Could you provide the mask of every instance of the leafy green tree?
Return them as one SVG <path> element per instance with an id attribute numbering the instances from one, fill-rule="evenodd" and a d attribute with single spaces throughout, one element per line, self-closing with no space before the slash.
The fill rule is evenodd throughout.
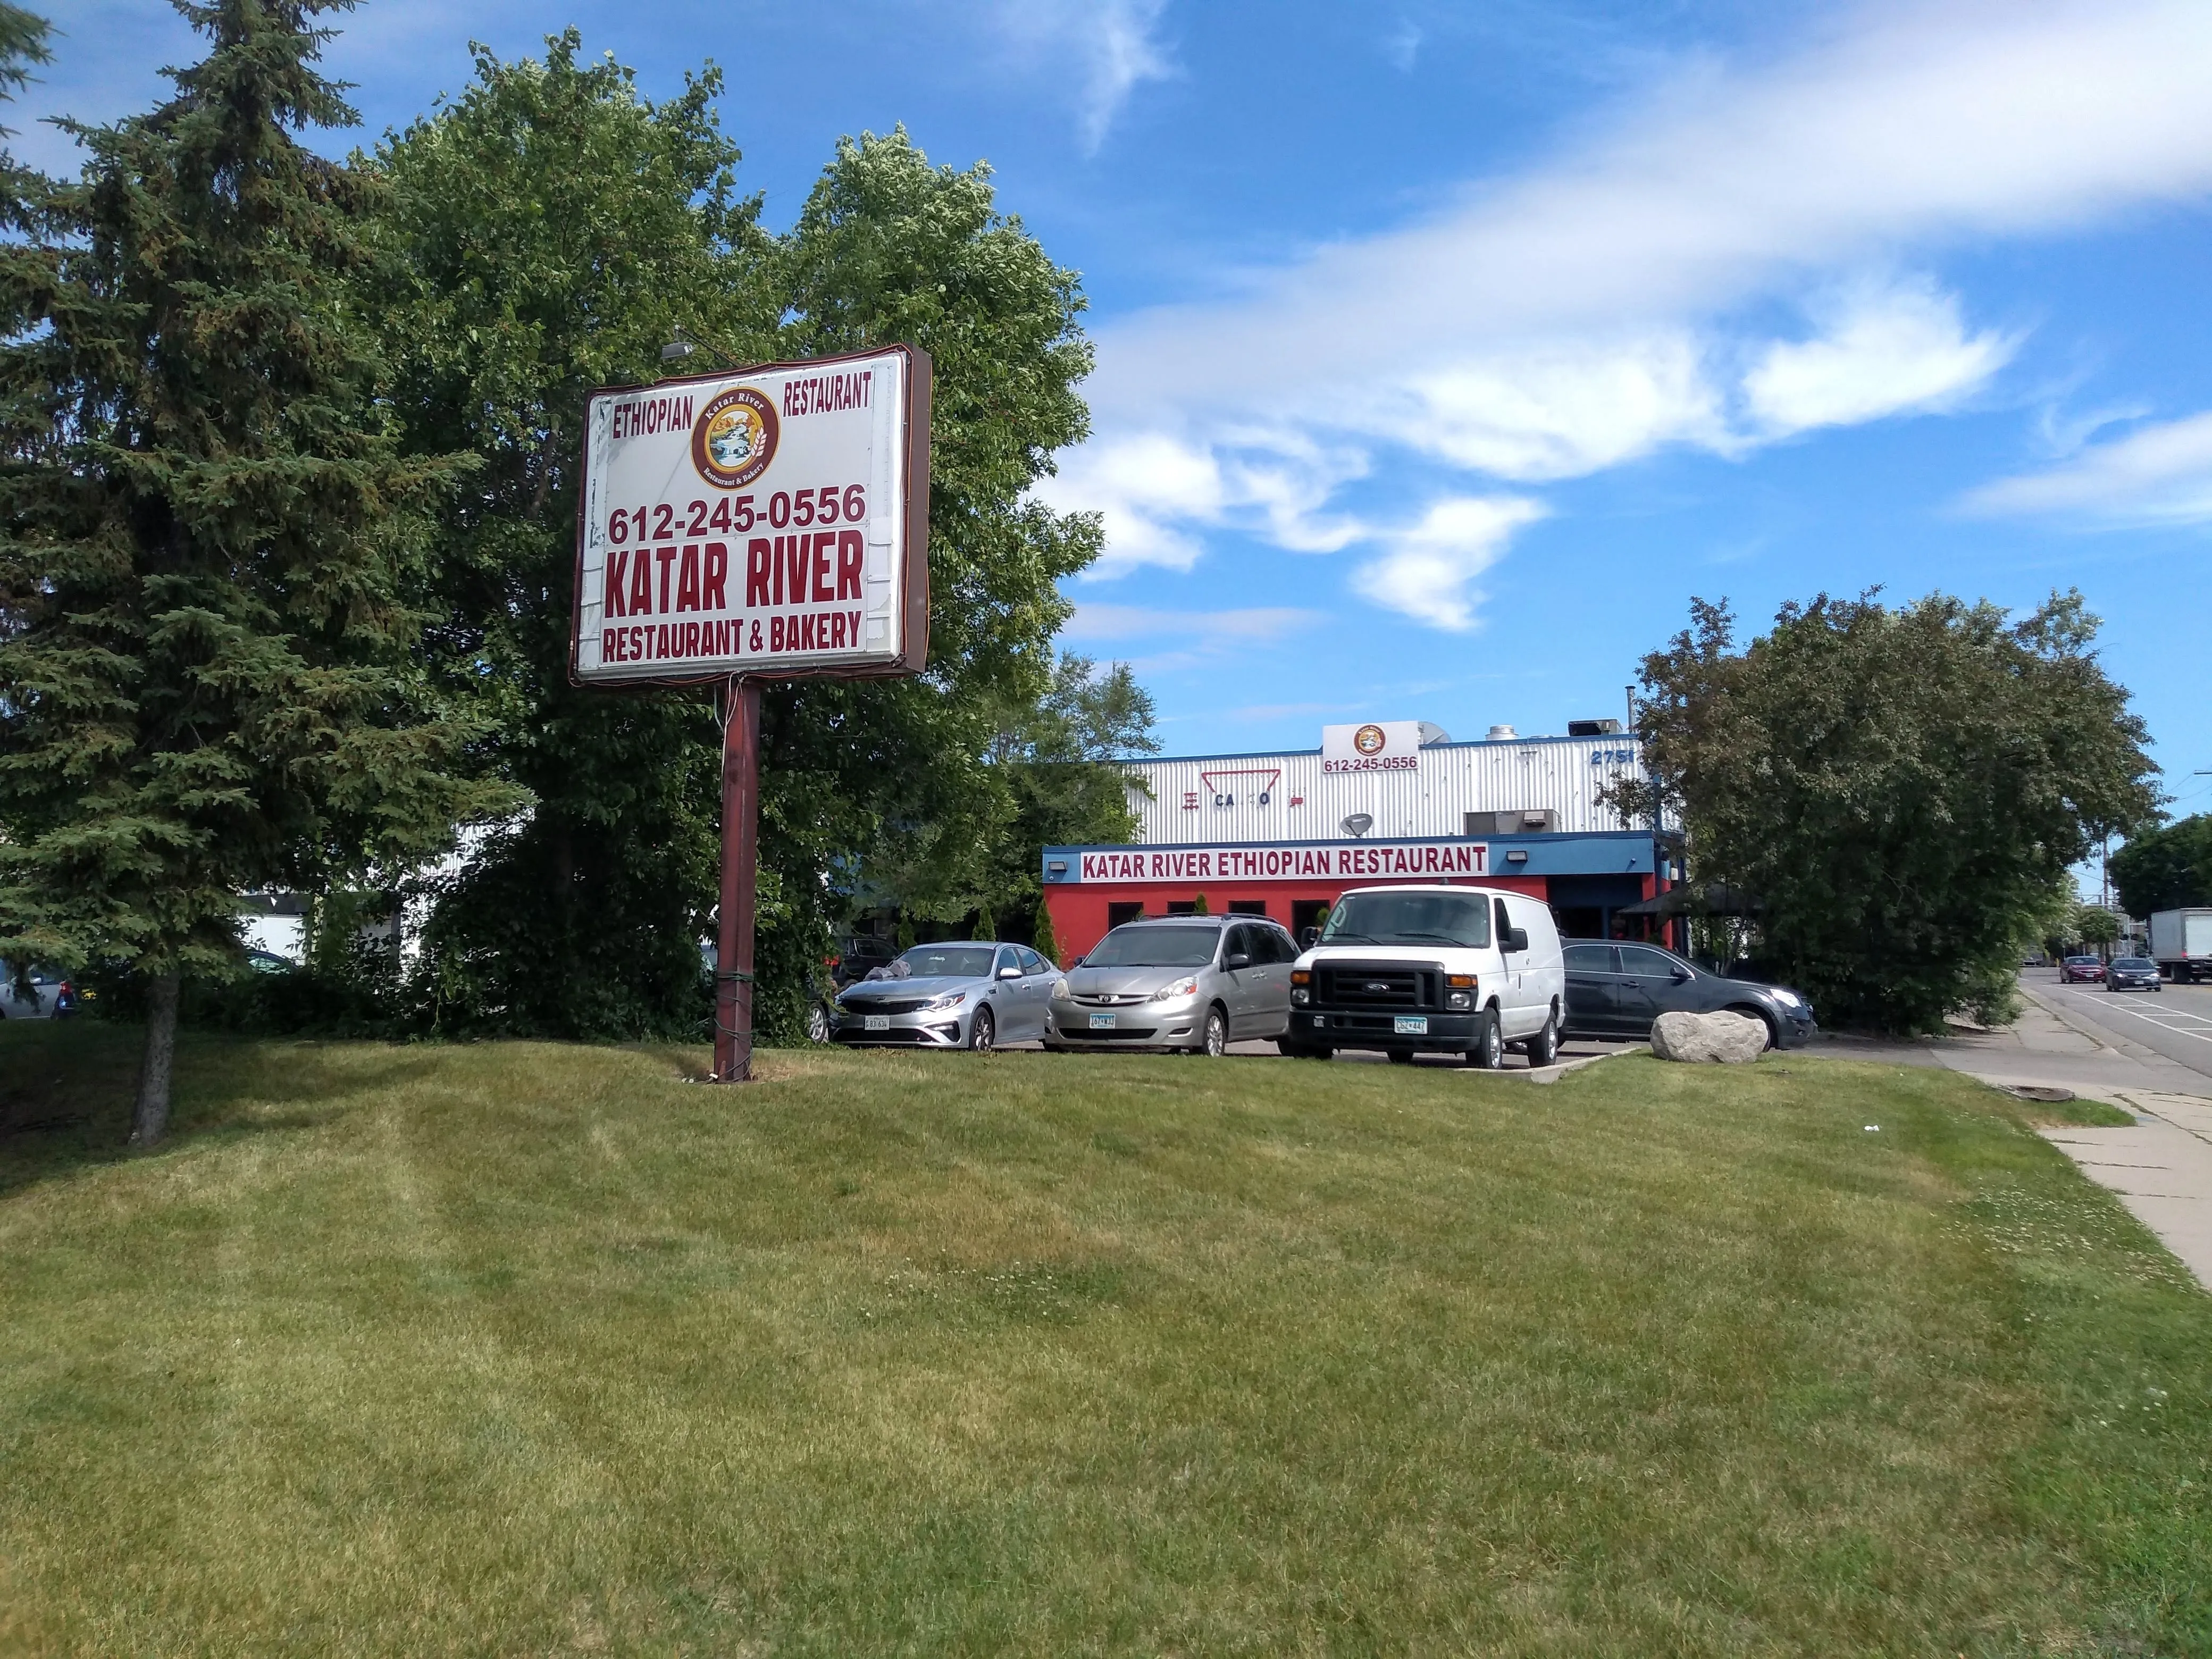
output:
<path id="1" fill-rule="evenodd" d="M 1009 701 L 1000 705 L 999 730 L 990 742 L 988 754 L 1012 799 L 1012 813 L 995 836 L 985 903 L 1002 918 L 1001 933 L 1011 933 L 1014 920 L 1033 913 L 1042 897 L 1039 852 L 1045 846 L 1124 842 L 1134 837 L 1138 821 L 1129 795 L 1142 781 L 1121 763 L 1126 757 L 1158 751 L 1152 700 L 1122 663 L 1101 671 L 1091 659 L 1070 653 L 1059 658 L 1044 696 L 1027 704 Z"/>
<path id="2" fill-rule="evenodd" d="M 1765 900 L 1765 955 L 1835 1023 L 1903 1031 L 1938 1030 L 1946 1013 L 1963 1005 L 1987 1016 L 2005 1010 L 2021 947 L 2038 936 L 2057 886 L 2102 834 L 2144 822 L 2156 805 L 2143 726 L 2093 651 L 2097 623 L 2070 592 L 2015 622 L 2002 610 L 1938 595 L 1893 610 L 1867 597 L 1785 605 L 1771 633 L 1739 649 L 1727 606 L 1693 600 L 1692 628 L 1644 660 L 1641 730 L 1651 775 L 1685 826 L 1695 879 L 1735 883 Z"/>
<path id="3" fill-rule="evenodd" d="M 2072 935 L 2082 943 L 2098 947 L 2101 955 L 2122 936 L 2121 919 L 2101 906 L 2082 903 L 2076 906 L 2072 922 Z"/>
<path id="4" fill-rule="evenodd" d="M 162 1136 L 180 979 L 234 971 L 236 896 L 263 885 L 304 886 L 374 860 L 416 858 L 447 840 L 456 818 L 496 805 L 493 794 L 453 781 L 471 729 L 442 713 L 412 653 L 421 635 L 425 523 L 462 468 L 442 453 L 403 458 L 384 425 L 379 360 L 353 307 L 349 281 L 367 262 L 362 228 L 381 208 L 375 182 L 303 149 L 293 133 L 354 119 L 334 86 L 315 72 L 323 0 L 216 0 L 183 9 L 211 47 L 158 110 L 107 128 L 71 127 L 91 155 L 81 182 L 43 191 L 34 236 L 9 249 L 7 305 L 19 328 L 0 353 L 0 404 L 9 436 L 0 485 L 0 951 L 64 960 L 119 959 L 144 986 L 149 1016 L 134 1139 L 149 1144 Z"/>
<path id="5" fill-rule="evenodd" d="M 709 931 L 718 843 L 719 727 L 704 692 L 623 695 L 568 684 L 568 656 L 582 422 L 586 395 L 599 386 L 648 381 L 663 371 L 659 350 L 679 327 L 748 359 L 772 356 L 779 311 L 763 267 L 770 246 L 733 179 L 739 152 L 720 131 L 712 106 L 721 82 L 711 67 L 662 104 L 641 98 L 627 68 L 585 59 L 574 29 L 548 40 L 544 59 L 506 63 L 478 47 L 474 83 L 441 109 L 380 145 L 373 161 L 392 192 L 382 259 L 366 284 L 398 369 L 393 403 L 415 452 L 471 451 L 483 463 L 439 532 L 433 660 L 442 684 L 477 707 L 495 735 L 471 757 L 483 771 L 528 792 L 534 806 L 499 828 L 440 896 L 424 945 L 441 1024 L 532 1034 L 601 1036 L 688 1033 L 706 1012 L 696 940 Z"/>
<path id="6" fill-rule="evenodd" d="M 2107 867 L 2122 908 L 2132 916 L 2145 917 L 2161 910 L 2212 904 L 2212 815 L 2199 814 L 2157 829 L 2140 830 L 2111 856 Z"/>

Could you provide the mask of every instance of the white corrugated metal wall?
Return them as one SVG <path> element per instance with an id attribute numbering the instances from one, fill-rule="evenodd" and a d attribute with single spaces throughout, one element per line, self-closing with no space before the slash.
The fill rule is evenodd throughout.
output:
<path id="1" fill-rule="evenodd" d="M 1150 796 L 1132 791 L 1132 804 L 1140 818 L 1139 842 L 1148 844 L 1344 839 L 1346 817 L 1364 812 L 1373 818 L 1367 838 L 1462 836 L 1465 813 L 1551 809 L 1561 833 L 1637 829 L 1597 799 L 1599 789 L 1624 775 L 1642 777 L 1639 747 L 1632 735 L 1439 744 L 1419 750 L 1418 769 L 1401 772 L 1324 775 L 1320 751 L 1127 762 L 1149 787 Z"/>

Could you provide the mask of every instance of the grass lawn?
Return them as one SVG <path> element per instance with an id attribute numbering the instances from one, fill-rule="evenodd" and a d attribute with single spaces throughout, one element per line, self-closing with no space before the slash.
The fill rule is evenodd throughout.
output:
<path id="1" fill-rule="evenodd" d="M 2212 1653 L 2212 1303 L 2131 1219 L 2032 1133 L 2021 1108 L 1958 1076 L 1783 1056 L 1727 1072 L 1618 1059 L 1545 1090 L 1454 1070 L 1120 1056 L 780 1054 L 743 1092 L 691 1085 L 703 1053 L 507 1045 L 444 1048 L 187 1040 L 179 1057 L 178 1133 L 157 1155 L 119 1156 L 134 1034 L 86 1022 L 0 1029 L 0 1649 L 82 1654 L 473 1653 L 1913 1654 Z"/>

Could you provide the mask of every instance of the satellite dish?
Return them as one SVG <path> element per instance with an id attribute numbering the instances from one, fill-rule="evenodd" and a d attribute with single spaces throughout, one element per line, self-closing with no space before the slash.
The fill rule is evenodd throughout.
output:
<path id="1" fill-rule="evenodd" d="M 1371 815 L 1364 813 L 1357 813 L 1346 817 L 1341 822 L 1341 828 L 1348 834 L 1355 838 L 1362 836 L 1370 830 L 1374 821 Z"/>

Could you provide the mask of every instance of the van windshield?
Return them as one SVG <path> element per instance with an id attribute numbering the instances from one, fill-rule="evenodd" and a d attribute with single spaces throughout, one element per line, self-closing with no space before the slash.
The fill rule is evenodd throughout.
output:
<path id="1" fill-rule="evenodd" d="M 1339 900 L 1320 938 L 1322 943 L 1369 943 L 1382 945 L 1443 944 L 1468 948 L 1486 947 L 1491 942 L 1490 902 L 1485 895 L 1412 891 L 1351 894 Z"/>
<path id="2" fill-rule="evenodd" d="M 1125 926 L 1110 932 L 1085 959 L 1085 967 L 1199 966 L 1210 963 L 1221 935 L 1218 928 L 1168 924 Z"/>

